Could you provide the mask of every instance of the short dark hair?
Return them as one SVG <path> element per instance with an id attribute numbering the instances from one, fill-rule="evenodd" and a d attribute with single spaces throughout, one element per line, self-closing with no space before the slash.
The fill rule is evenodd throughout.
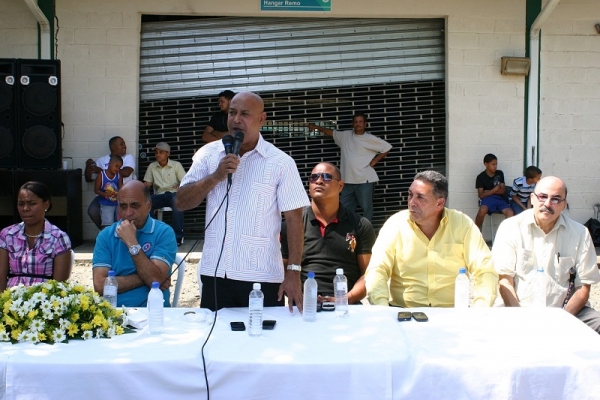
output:
<path id="1" fill-rule="evenodd" d="M 224 97 L 229 100 L 231 100 L 235 95 L 236 94 L 232 91 L 230 90 L 226 90 L 221 92 L 218 94 L 218 97 Z"/>
<path id="2" fill-rule="evenodd" d="M 542 174 L 542 170 L 535 166 L 530 166 L 526 168 L 524 174 L 526 178 L 531 179 L 535 178 L 537 176 Z"/>
<path id="3" fill-rule="evenodd" d="M 41 182 L 37 181 L 28 181 L 20 187 L 19 191 L 24 190 L 30 191 L 45 202 L 47 201 L 49 202 L 49 206 L 47 210 L 48 212 L 52 207 L 52 199 L 51 192 L 47 185 Z"/>
<path id="4" fill-rule="evenodd" d="M 442 174 L 436 171 L 430 170 L 420 172 L 415 175 L 414 180 L 418 180 L 426 183 L 432 185 L 433 189 L 433 193 L 436 198 L 443 198 L 447 200 L 448 194 L 448 181 L 446 177 Z"/>
<path id="5" fill-rule="evenodd" d="M 118 136 L 114 136 L 109 139 L 109 147 L 112 147 L 114 144 L 118 139 L 122 139 L 122 137 Z"/>
<path id="6" fill-rule="evenodd" d="M 354 121 L 356 117 L 361 117 L 363 118 L 365 122 L 367 122 L 367 118 L 364 112 L 355 112 L 352 119 Z"/>
<path id="7" fill-rule="evenodd" d="M 121 162 L 119 163 L 123 164 L 123 160 L 121 156 L 117 155 L 111 155 L 109 161 L 109 163 L 116 162 Z"/>
<path id="8" fill-rule="evenodd" d="M 492 161 L 497 160 L 497 157 L 493 154 L 489 153 L 487 154 L 486 154 L 483 160 L 484 163 L 488 163 Z"/>

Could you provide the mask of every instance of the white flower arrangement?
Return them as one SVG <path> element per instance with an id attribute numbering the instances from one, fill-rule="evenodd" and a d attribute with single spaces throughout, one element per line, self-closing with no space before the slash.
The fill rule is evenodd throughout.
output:
<path id="1" fill-rule="evenodd" d="M 130 331 L 123 326 L 123 310 L 113 308 L 110 303 L 83 285 L 50 280 L 46 282 L 26 287 L 22 285 L 10 288 L 0 294 L 0 341 L 23 342 L 37 343 L 41 342 L 50 343 L 65 342 L 72 338 L 81 338 L 85 340 L 105 337 L 109 338 Z"/>

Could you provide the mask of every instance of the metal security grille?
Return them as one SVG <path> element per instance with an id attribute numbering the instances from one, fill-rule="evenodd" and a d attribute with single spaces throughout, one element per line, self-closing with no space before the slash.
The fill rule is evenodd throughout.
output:
<path id="1" fill-rule="evenodd" d="M 237 92 L 250 89 L 263 97 L 268 120 L 262 130 L 263 137 L 293 157 L 305 184 L 312 168 L 320 161 L 329 161 L 339 165 L 339 149 L 331 138 L 309 131 L 305 126 L 310 122 L 336 129 L 351 129 L 352 114 L 357 111 L 365 112 L 369 118 L 368 131 L 391 143 L 393 150 L 376 168 L 380 179 L 375 192 L 373 225 L 379 228 L 390 215 L 406 207 L 406 191 L 416 172 L 431 168 L 446 173 L 446 125 L 443 20 L 354 20 L 231 18 L 204 18 L 192 21 L 143 23 L 142 39 L 139 166 L 141 178 L 154 158 L 152 148 L 159 141 L 167 141 L 171 146 L 173 159 L 180 161 L 187 170 L 191 165 L 191 156 L 203 145 L 201 135 L 212 114 L 218 110 L 216 95 L 227 88 Z M 202 235 L 204 223 L 204 203 L 197 208 L 186 212 L 186 235 Z M 204 53 L 200 54 L 195 43 L 204 43 Z M 278 41 L 275 32 L 280 32 Z"/>
<path id="2" fill-rule="evenodd" d="M 189 96 L 211 96 L 223 90 L 234 88 L 238 91 L 266 91 L 373 84 L 444 79 L 444 42 L 443 37 L 444 21 L 440 19 L 317 19 L 243 18 L 204 18 L 196 20 L 148 23 L 142 24 L 140 82 L 142 100 L 160 99 Z"/>

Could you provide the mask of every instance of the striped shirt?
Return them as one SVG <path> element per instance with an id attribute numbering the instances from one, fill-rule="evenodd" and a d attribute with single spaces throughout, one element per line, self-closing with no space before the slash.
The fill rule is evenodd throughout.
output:
<path id="1" fill-rule="evenodd" d="M 513 181 L 512 189 L 510 192 L 510 196 L 517 195 L 523 204 L 526 205 L 531 193 L 533 193 L 535 188 L 535 184 L 529 185 L 526 181 L 526 176 L 521 177 L 517 178 Z"/>
<path id="2" fill-rule="evenodd" d="M 226 194 L 227 180 L 220 182 L 207 194 L 206 221 L 214 220 L 206 230 L 200 274 L 213 276 L 218 262 L 217 276 L 243 281 L 279 283 L 283 281 L 284 273 L 279 238 L 281 226 L 281 212 L 288 211 L 309 206 L 309 201 L 294 160 L 260 136 L 256 148 L 244 154 L 233 178 L 228 200 L 218 209 Z M 199 181 L 216 171 L 220 160 L 226 155 L 221 141 L 216 141 L 205 145 L 193 156 L 193 164 L 182 181 L 180 186 Z M 225 210 L 227 210 L 227 228 L 225 239 Z M 225 247 L 219 262 L 219 256 L 223 242 Z"/>

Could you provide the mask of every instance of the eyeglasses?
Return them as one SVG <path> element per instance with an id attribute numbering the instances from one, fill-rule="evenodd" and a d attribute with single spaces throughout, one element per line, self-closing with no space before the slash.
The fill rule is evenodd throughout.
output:
<path id="1" fill-rule="evenodd" d="M 536 197 L 541 203 L 545 203 L 549 198 L 550 197 L 546 194 L 541 194 L 533 193 Z M 557 205 L 567 200 L 559 197 L 553 197 L 551 198 L 550 199 L 550 203 L 553 205 Z"/>
<path id="2" fill-rule="evenodd" d="M 315 173 L 310 175 L 309 180 L 310 183 L 316 183 L 320 177 L 321 178 L 322 178 L 324 182 L 329 182 L 333 180 L 335 180 L 339 181 L 340 179 L 334 177 L 333 174 L 324 172 L 322 173 Z"/>

